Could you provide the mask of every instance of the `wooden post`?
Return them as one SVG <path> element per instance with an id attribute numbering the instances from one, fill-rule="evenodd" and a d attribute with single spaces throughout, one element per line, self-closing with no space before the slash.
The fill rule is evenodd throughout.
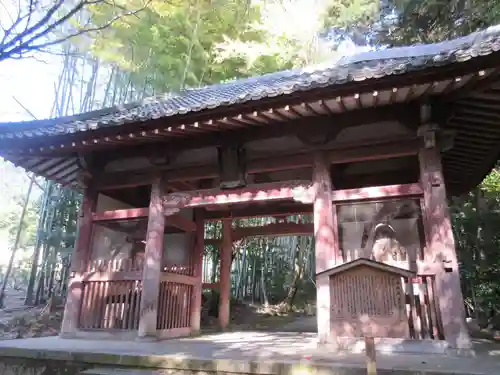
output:
<path id="1" fill-rule="evenodd" d="M 319 153 L 315 155 L 313 174 L 314 198 L 314 228 L 315 242 L 316 274 L 320 273 L 334 266 L 336 262 L 335 255 L 335 251 L 338 246 L 337 238 L 336 234 L 337 230 L 334 216 L 336 216 L 332 202 L 332 185 L 328 166 L 323 155 Z M 330 316 L 330 287 L 328 278 L 317 279 L 317 322 L 319 343 L 323 344 L 330 342 L 331 331 Z"/>
<path id="2" fill-rule="evenodd" d="M 375 375 L 377 374 L 376 363 L 376 354 L 374 338 L 372 337 L 365 337 L 365 350 L 367 358 L 367 375 Z"/>
<path id="3" fill-rule="evenodd" d="M 157 323 L 158 307 L 159 289 L 164 248 L 164 240 L 165 218 L 162 201 L 164 182 L 162 178 L 158 178 L 152 185 L 149 209 L 149 214 L 146 238 L 144 261 L 142 279 L 142 294 L 140 306 L 140 316 L 138 332 L 138 338 L 153 340 L 157 339 Z"/>
<path id="4" fill-rule="evenodd" d="M 223 241 L 220 256 L 220 265 L 219 306 L 219 322 L 221 330 L 227 329 L 229 325 L 230 315 L 230 302 L 231 282 L 230 278 L 232 258 L 232 219 L 223 219 Z"/>
<path id="5" fill-rule="evenodd" d="M 92 187 L 87 187 L 84 191 L 80 211 L 80 216 L 78 222 L 78 233 L 76 243 L 71 262 L 71 276 L 69 282 L 64 314 L 60 335 L 62 337 L 71 337 L 77 332 L 79 323 L 79 317 L 83 293 L 82 292 L 81 274 L 85 271 L 91 254 L 92 236 L 93 223 L 92 222 L 92 216 L 96 209 L 98 194 Z"/>
<path id="6" fill-rule="evenodd" d="M 419 156 L 421 179 L 424 192 L 423 209 L 422 207 L 427 250 L 424 256 L 430 262 L 434 262 L 433 266 L 435 273 L 436 291 L 445 339 L 452 348 L 461 349 L 471 349 L 471 344 L 465 321 L 465 311 L 463 297 L 461 290 L 459 271 L 451 222 L 447 201 L 446 192 L 439 148 L 432 142 L 433 136 L 426 134 L 426 147 L 420 151 Z"/>
<path id="7" fill-rule="evenodd" d="M 192 261 L 193 269 L 193 275 L 196 279 L 196 283 L 193 287 L 191 309 L 191 330 L 193 334 L 199 333 L 201 320 L 201 310 L 203 287 L 203 278 L 202 271 L 204 247 L 204 239 L 205 229 L 203 216 L 203 209 L 195 210 L 195 217 L 196 227 L 194 248 Z"/>

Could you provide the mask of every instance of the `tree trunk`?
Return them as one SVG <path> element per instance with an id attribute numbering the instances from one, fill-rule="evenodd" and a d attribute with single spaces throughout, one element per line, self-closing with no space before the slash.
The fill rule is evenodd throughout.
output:
<path id="1" fill-rule="evenodd" d="M 304 262 L 304 256 L 307 252 L 307 237 L 300 237 L 296 252 L 294 270 L 293 278 L 289 289 L 286 297 L 283 302 L 288 312 L 292 306 L 297 293 L 300 281 L 303 278 L 305 260 Z"/>
<path id="2" fill-rule="evenodd" d="M 256 257 L 254 253 L 253 259 L 252 272 L 251 287 L 252 303 L 255 303 L 256 287 L 257 282 L 256 277 Z"/>
<path id="3" fill-rule="evenodd" d="M 24 222 L 24 217 L 25 217 L 31 194 L 35 179 L 34 175 L 30 180 L 30 182 L 26 196 L 25 202 L 24 202 L 19 224 L 17 231 L 15 240 L 11 255 L 9 261 L 8 266 L 3 279 L 0 291 L 0 308 L 2 308 L 4 300 L 6 286 L 10 275 L 17 250 L 18 249 Z"/>
<path id="4" fill-rule="evenodd" d="M 42 203 L 40 218 L 38 225 L 34 249 L 31 262 L 30 276 L 29 277 L 24 304 L 29 306 L 34 304 L 34 291 L 36 279 L 38 268 L 38 262 L 40 257 L 40 253 L 42 246 L 42 236 L 44 233 L 44 226 L 47 213 L 47 206 L 52 183 L 48 182 L 45 187 Z"/>
<path id="5" fill-rule="evenodd" d="M 242 260 L 241 261 L 241 266 L 240 266 L 238 278 L 236 286 L 236 298 L 239 300 L 243 293 L 241 292 L 242 286 L 242 282 L 244 278 L 245 273 L 246 275 L 245 269 L 246 257 L 247 247 L 246 244 L 243 248 Z"/>
<path id="6" fill-rule="evenodd" d="M 261 247 L 262 260 L 261 263 L 261 271 L 260 273 L 261 279 L 260 279 L 262 294 L 264 305 L 267 306 L 269 305 L 268 297 L 266 287 L 265 277 L 264 273 L 266 272 L 267 268 L 267 264 L 266 260 L 269 243 L 266 237 L 266 244 L 264 248 L 262 241 L 260 241 Z"/>

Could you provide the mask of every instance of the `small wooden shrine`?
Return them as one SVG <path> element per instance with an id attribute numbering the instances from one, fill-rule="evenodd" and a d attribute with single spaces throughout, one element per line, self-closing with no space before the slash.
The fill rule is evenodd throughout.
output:
<path id="1" fill-rule="evenodd" d="M 157 339 L 195 334 L 200 331 L 200 310 L 203 288 L 220 289 L 219 324 L 223 330 L 230 324 L 230 272 L 233 242 L 246 236 L 313 234 L 316 248 L 318 340 L 324 344 L 369 333 L 375 336 L 447 343 L 450 348 L 466 349 L 471 345 L 466 328 L 457 259 L 446 195 L 465 193 L 479 183 L 497 161 L 500 138 L 500 28 L 492 28 L 463 38 L 436 44 L 367 52 L 344 58 L 329 67 L 292 70 L 147 99 L 141 102 L 63 118 L 0 125 L 0 154 L 17 165 L 70 188 L 83 190 L 83 201 L 61 336 L 72 337 Z M 220 246 L 220 278 L 216 284 L 204 284 L 201 266 L 205 242 Z M 235 228 L 233 218 L 273 216 L 276 222 L 263 227 Z M 204 222 L 219 219 L 223 224 L 223 239 L 205 239 Z M 289 215 L 312 212 L 313 223 L 288 222 Z"/>
<path id="2" fill-rule="evenodd" d="M 406 293 L 411 297 L 415 273 L 409 270 L 392 266 L 387 264 L 365 258 L 358 258 L 352 261 L 336 266 L 317 275 L 318 282 L 322 284 L 328 283 L 330 291 L 331 332 L 341 337 L 360 337 L 411 338 L 410 327 L 406 309 L 407 302 Z"/>

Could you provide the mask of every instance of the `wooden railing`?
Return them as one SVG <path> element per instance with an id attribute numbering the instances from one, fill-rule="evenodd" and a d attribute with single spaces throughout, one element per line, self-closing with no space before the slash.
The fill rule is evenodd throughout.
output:
<path id="1" fill-rule="evenodd" d="M 103 331 L 116 330 L 125 330 L 134 331 L 138 329 L 142 291 L 142 264 L 123 259 L 124 260 L 94 261 L 89 262 L 87 269 L 81 276 L 82 282 L 82 301 L 79 318 L 79 329 L 84 330 L 99 330 Z M 163 268 L 159 291 L 157 328 L 161 337 L 171 337 L 189 334 L 191 325 L 190 316 L 193 291 L 196 280 L 192 275 L 192 267 L 181 265 L 168 265 Z"/>
<path id="2" fill-rule="evenodd" d="M 101 281 L 82 281 L 83 296 L 79 322 L 80 329 L 87 330 L 93 329 L 104 330 L 138 330 L 140 310 L 140 301 L 142 293 L 142 284 L 141 280 L 103 280 Z"/>
<path id="3" fill-rule="evenodd" d="M 131 259 L 113 259 L 111 260 L 93 260 L 88 262 L 87 267 L 83 270 L 88 273 L 92 273 L 99 272 L 99 273 L 106 272 L 121 272 L 138 271 L 142 271 L 143 267 L 142 261 L 134 261 Z"/>
<path id="4" fill-rule="evenodd" d="M 172 265 L 168 264 L 170 265 L 164 265 L 162 271 L 164 272 L 181 275 L 192 276 L 193 274 L 193 269 L 191 266 L 181 265 Z"/>
<path id="5" fill-rule="evenodd" d="M 167 331 L 190 328 L 190 316 L 193 287 L 192 285 L 166 281 L 162 281 L 160 284 L 157 329 L 163 331 Z"/>
<path id="6" fill-rule="evenodd" d="M 143 267 L 143 261 L 141 260 L 134 261 L 130 259 L 115 259 L 111 260 L 91 260 L 84 271 L 89 273 L 96 272 L 119 272 L 138 271 L 142 271 Z M 167 264 L 162 267 L 162 272 L 190 276 L 193 274 L 193 269 L 191 266 L 179 264 Z"/>
<path id="7" fill-rule="evenodd" d="M 420 275 L 413 278 L 403 278 L 403 281 L 406 293 L 406 305 L 410 335 L 412 339 L 429 339 L 440 340 L 444 338 L 439 308 L 435 293 L 435 275 Z"/>
<path id="8" fill-rule="evenodd" d="M 164 272 L 160 283 L 158 307 L 157 328 L 160 338 L 174 337 L 188 335 L 191 331 L 191 316 L 194 286 L 197 281 L 194 277 L 190 276 L 167 272 Z"/>

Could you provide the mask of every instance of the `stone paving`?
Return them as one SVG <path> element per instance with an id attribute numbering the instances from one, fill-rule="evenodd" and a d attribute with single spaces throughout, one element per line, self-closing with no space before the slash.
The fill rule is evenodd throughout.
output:
<path id="1" fill-rule="evenodd" d="M 331 368 L 351 368 L 360 369 L 365 366 L 365 354 L 335 353 L 317 347 L 315 333 L 303 333 L 229 332 L 202 336 L 194 338 L 176 339 L 154 342 L 136 342 L 102 340 L 62 339 L 58 337 L 50 337 L 0 341 L 0 357 L 47 358 L 113 365 L 135 365 L 164 368 L 180 368 L 184 366 L 186 370 L 202 369 L 206 371 L 275 374 L 276 364 L 299 364 Z M 377 354 L 377 368 L 391 370 L 390 373 L 488 375 L 500 374 L 500 347 L 484 341 L 476 343 L 476 357 L 451 357 L 439 355 Z"/>

